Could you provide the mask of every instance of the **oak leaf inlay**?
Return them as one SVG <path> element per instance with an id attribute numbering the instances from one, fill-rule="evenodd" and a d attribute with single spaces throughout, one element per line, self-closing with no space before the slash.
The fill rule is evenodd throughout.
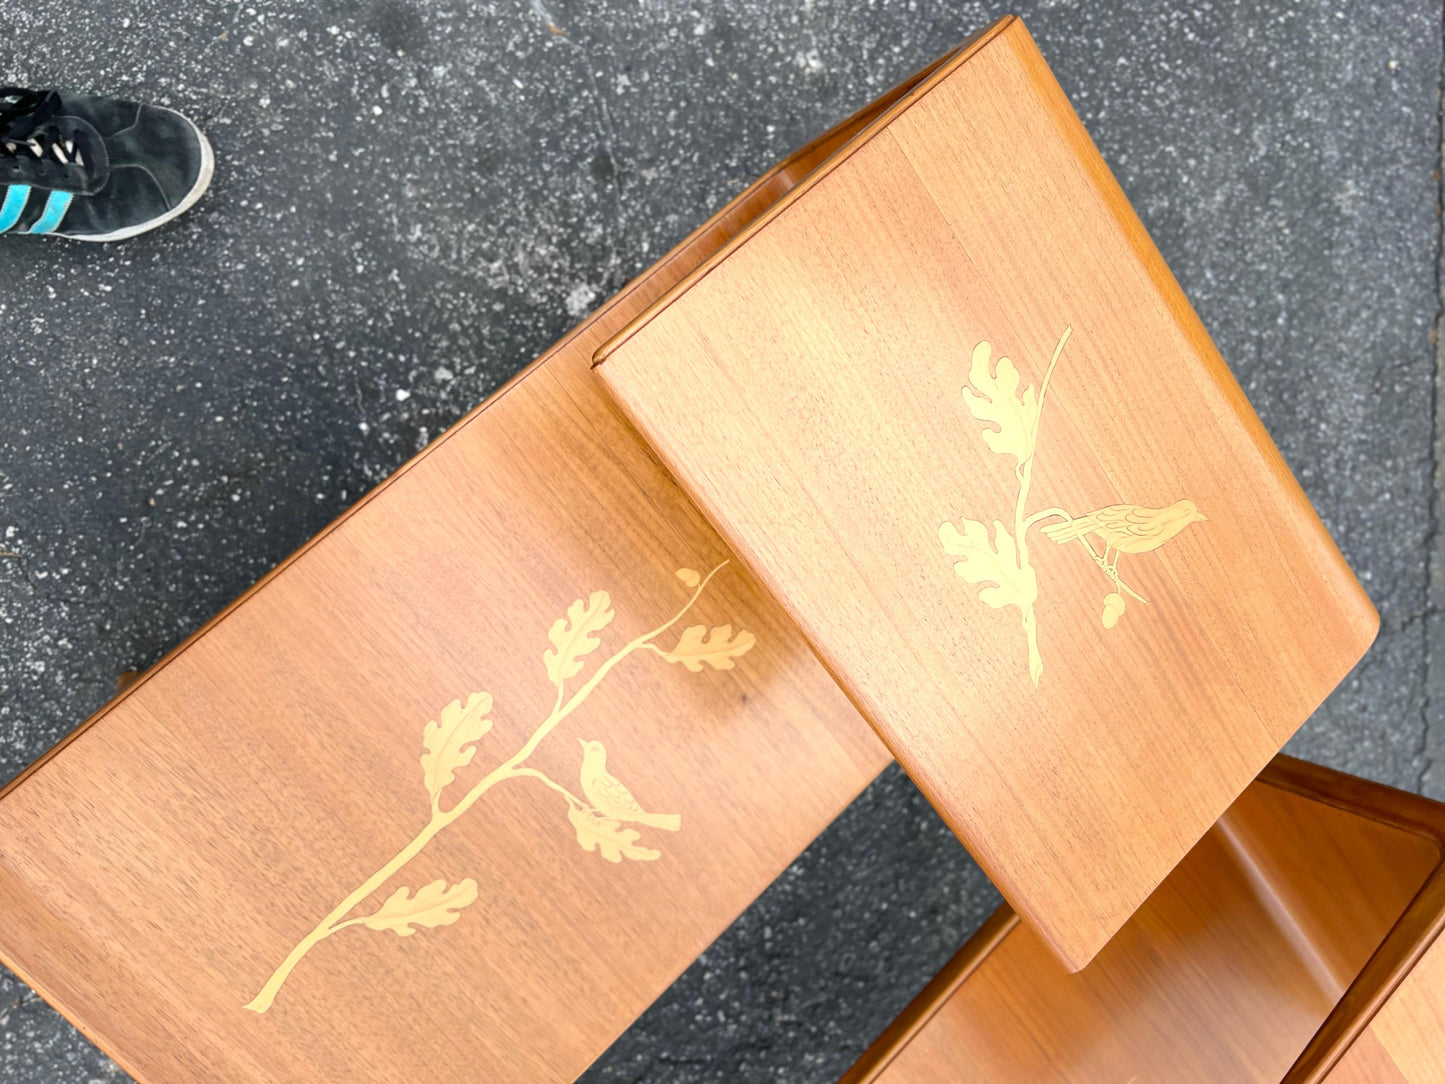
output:
<path id="1" fill-rule="evenodd" d="M 755 638 L 751 632 L 741 631 L 734 637 L 731 625 L 723 625 L 709 629 L 703 625 L 694 625 L 684 629 L 676 646 L 670 651 L 660 653 L 670 663 L 680 663 L 691 672 L 701 672 L 706 665 L 718 670 L 732 669 L 736 658 L 744 654 L 754 646 Z"/>
<path id="2" fill-rule="evenodd" d="M 415 934 L 417 926 L 432 928 L 453 924 L 460 918 L 460 910 L 476 900 L 478 893 L 476 881 L 466 879 L 448 889 L 445 880 L 437 880 L 418 889 L 413 897 L 410 889 L 404 886 L 397 889 L 382 905 L 378 911 L 362 920 L 362 924 L 373 930 L 393 932 L 406 938 Z"/>
<path id="3" fill-rule="evenodd" d="M 423 734 L 424 753 L 421 758 L 424 782 L 434 802 L 440 799 L 443 789 L 454 781 L 456 771 L 470 764 L 476 751 L 475 743 L 485 737 L 493 724 L 487 716 L 492 707 L 492 697 L 484 691 L 470 694 L 464 706 L 460 699 L 453 701 L 443 709 L 438 720 L 426 723 Z"/>

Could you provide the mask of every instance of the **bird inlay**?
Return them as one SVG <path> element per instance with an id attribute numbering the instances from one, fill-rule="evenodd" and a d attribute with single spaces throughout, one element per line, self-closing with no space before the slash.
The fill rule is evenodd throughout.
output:
<path id="1" fill-rule="evenodd" d="M 1073 329 L 1064 328 L 1036 395 L 1031 383 L 1020 390 L 1020 375 L 1008 357 L 1000 357 L 994 366 L 990 342 L 980 341 L 973 350 L 968 382 L 961 391 L 972 417 L 996 427 L 983 429 L 982 438 L 994 454 L 1012 456 L 1018 485 L 1011 533 L 1002 520 L 994 520 L 992 533 L 985 522 L 968 519 L 942 523 L 937 532 L 945 554 L 958 558 L 953 569 L 962 580 L 979 587 L 979 599 L 995 609 L 1018 608 L 1028 647 L 1028 673 L 1036 686 L 1044 672 L 1034 608 L 1039 587 L 1028 549 L 1028 530 L 1041 523 L 1044 537 L 1062 546 L 1077 541 L 1113 587 L 1104 599 L 1100 622 L 1106 630 L 1114 627 L 1126 609 L 1126 595 L 1146 604 L 1148 600 L 1121 578 L 1118 568 L 1121 554 L 1142 554 L 1159 549 L 1191 524 L 1208 519 L 1191 499 L 1179 499 L 1161 507 L 1116 503 L 1077 516 L 1058 506 L 1028 513 L 1028 503 L 1041 417 L 1049 385 Z M 1103 549 L 1097 551 L 1090 539 L 1096 539 Z"/>

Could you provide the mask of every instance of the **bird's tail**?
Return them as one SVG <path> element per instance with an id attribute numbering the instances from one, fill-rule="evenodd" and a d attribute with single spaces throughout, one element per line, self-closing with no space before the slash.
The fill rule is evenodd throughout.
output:
<path id="1" fill-rule="evenodd" d="M 626 818 L 628 821 L 662 830 L 673 832 L 679 831 L 681 826 L 681 814 L 665 814 L 641 812 Z"/>
<path id="2" fill-rule="evenodd" d="M 1061 545 L 1086 535 L 1095 525 L 1092 517 L 1087 516 L 1071 520 L 1046 525 L 1041 528 L 1044 535 L 1053 541 Z"/>

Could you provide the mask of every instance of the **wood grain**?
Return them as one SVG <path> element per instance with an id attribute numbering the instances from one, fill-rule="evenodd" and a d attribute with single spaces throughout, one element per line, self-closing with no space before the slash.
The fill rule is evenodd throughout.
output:
<path id="1" fill-rule="evenodd" d="M 1115 184 L 1021 23 L 1012 19 L 965 52 L 597 352 L 598 374 L 671 470 L 808 636 L 825 664 L 1025 920 L 1070 968 L 1084 966 L 1173 868 L 1363 653 L 1378 627 L 1375 613 Z"/>
<path id="2" fill-rule="evenodd" d="M 0 802 L 0 957 L 142 1083 L 572 1080 L 882 768 L 889 757 L 789 624 L 678 489 L 587 373 L 593 349 L 888 106 L 906 85 L 773 171 L 179 649 L 3 792 Z M 323 917 L 476 791 L 477 801 L 329 927 Z M 682 651 L 681 632 L 694 623 L 756 638 L 744 655 Z M 482 783 L 541 733 L 524 774 Z M 642 641 L 697 592 L 697 601 L 665 637 Z M 283 962 L 295 964 L 266 1000 L 257 993 Z M 606 749 L 605 769 L 578 746 L 582 739 Z M 334 930 L 293 961 L 311 930 Z"/>
<path id="3" fill-rule="evenodd" d="M 1362 1036 L 1355 1040 L 1326 1079 L 1331 1084 L 1445 1084 L 1445 941 L 1437 939 L 1378 1011 Z"/>
<path id="4" fill-rule="evenodd" d="M 1347 1051 L 1328 1077 L 1329 1084 L 1414 1084 L 1411 1080 L 1403 1074 L 1375 1035 L 1372 1029 L 1367 1029 Z"/>
<path id="5" fill-rule="evenodd" d="M 973 939 L 844 1078 L 846 1084 L 959 1084 L 970 1081 L 1026 1081 L 1113 1084 L 1131 1080 L 1241 1084 L 1317 1079 L 1314 1066 L 1300 1062 L 1312 1035 L 1324 1027 L 1426 882 L 1441 876 L 1445 806 L 1368 784 L 1366 793 L 1335 786 L 1347 778 L 1282 758 L 1241 796 L 1086 970 L 1071 975 L 1051 956 L 1035 933 L 1004 909 Z M 1435 830 L 1426 835 L 1395 814 L 1401 799 L 1433 814 Z M 1373 1052 L 1368 1037 L 1360 1043 L 1361 1057 Z"/>
<path id="6" fill-rule="evenodd" d="M 1411 1084 L 1445 1084 L 1445 946 L 1439 939 L 1381 1009 L 1372 1022 L 1370 1028 L 1399 1070 Z"/>

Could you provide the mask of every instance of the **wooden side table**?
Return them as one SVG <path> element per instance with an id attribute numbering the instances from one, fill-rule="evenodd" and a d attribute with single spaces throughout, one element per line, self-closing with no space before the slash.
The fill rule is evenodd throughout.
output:
<path id="1" fill-rule="evenodd" d="M 1415 965 L 1445 920 L 1445 807 L 1276 755 L 1289 736 L 1365 652 L 1377 617 L 1159 257 L 1020 23 L 1003 20 L 597 351 L 597 374 L 693 498 L 804 631 L 832 673 L 1009 901 L 847 1077 L 850 1083 L 1319 1081 L 1336 1065 L 1402 1065 L 1435 1021 L 1434 963 Z"/>
<path id="2" fill-rule="evenodd" d="M 1445 919 L 1445 805 L 1281 756 L 1243 794 L 1086 970 L 1068 974 L 1006 907 L 991 918 L 844 1077 L 845 1084 L 955 1084 L 1010 1081 L 1110 1084 L 1129 1080 L 1245 1084 L 1383 1084 L 1440 1081 L 1445 1060 L 1443 942 L 1435 943 Z"/>
<path id="3" fill-rule="evenodd" d="M 1020 21 L 1004 20 L 947 63 L 857 139 L 597 351 L 597 374 L 681 483 L 800 627 L 854 702 L 1020 915 L 1069 968 L 1080 969 L 1101 949 L 1365 652 L 1379 625 L 1373 609 L 1154 248 Z"/>

